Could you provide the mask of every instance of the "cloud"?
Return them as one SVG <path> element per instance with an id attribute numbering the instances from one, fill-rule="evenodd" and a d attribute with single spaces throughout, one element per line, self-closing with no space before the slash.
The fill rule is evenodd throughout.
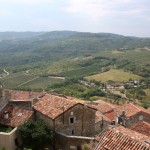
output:
<path id="1" fill-rule="evenodd" d="M 53 3 L 52 2 L 52 0 L 5 0 L 5 3 L 20 4 L 18 5 L 22 4 L 20 5 L 31 5 L 42 4 L 46 4 L 44 3 L 49 4 Z"/>
<path id="2" fill-rule="evenodd" d="M 97 17 L 95 18 L 99 17 L 104 16 L 110 13 L 110 9 L 112 8 L 109 8 L 110 7 L 108 4 L 107 7 L 108 9 L 106 9 L 106 4 L 105 2 L 107 1 L 103 0 L 99 1 L 100 0 L 92 0 L 94 1 L 90 0 L 72 0 L 68 2 L 70 3 L 69 4 L 67 8 L 66 6 L 66 11 L 70 12 L 71 13 L 79 13 L 90 16 L 91 17 L 93 18 Z"/>
<path id="3" fill-rule="evenodd" d="M 133 0 L 110 0 L 112 1 L 104 0 L 72 0 L 68 0 L 68 5 L 65 9 L 66 11 L 70 13 L 74 13 L 84 15 L 86 15 L 86 17 L 90 17 L 90 18 L 95 20 L 106 17 L 114 16 L 119 14 L 122 15 L 132 15 L 139 14 L 143 11 L 140 7 L 140 5 L 133 5 Z"/>
<path id="4" fill-rule="evenodd" d="M 12 14 L 12 12 L 7 9 L 3 8 L 1 8 L 0 11 L 0 16 L 3 16 L 4 17 Z"/>

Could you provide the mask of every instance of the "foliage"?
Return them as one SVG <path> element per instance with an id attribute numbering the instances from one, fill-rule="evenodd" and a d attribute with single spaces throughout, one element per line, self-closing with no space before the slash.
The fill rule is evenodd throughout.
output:
<path id="1" fill-rule="evenodd" d="M 52 90 L 62 94 L 75 97 L 88 100 L 91 98 L 89 97 L 98 96 L 105 96 L 105 93 L 98 88 L 98 86 L 93 86 L 89 85 L 89 86 L 82 84 L 81 81 L 85 81 L 81 78 L 70 78 L 68 79 L 67 79 L 63 82 L 59 84 L 55 84 L 51 86 L 49 86 L 47 87 L 47 91 Z"/>
<path id="2" fill-rule="evenodd" d="M 49 128 L 42 120 L 35 121 L 29 120 L 31 121 L 28 121 L 24 124 L 18 128 L 18 130 L 20 134 L 23 141 L 24 146 L 28 148 L 32 148 L 34 150 L 41 150 L 47 145 L 49 145 L 52 140 L 54 135 L 52 131 Z"/>
<path id="3" fill-rule="evenodd" d="M 126 91 L 126 96 L 129 98 L 139 99 L 142 100 L 146 95 L 146 93 L 143 89 L 139 88 L 133 88 Z"/>
<path id="4" fill-rule="evenodd" d="M 0 132 L 6 132 L 7 133 L 13 130 L 13 128 L 4 126 L 0 126 Z"/>
<path id="5" fill-rule="evenodd" d="M 6 150 L 6 148 L 4 147 L 1 148 L 0 146 L 0 150 Z"/>

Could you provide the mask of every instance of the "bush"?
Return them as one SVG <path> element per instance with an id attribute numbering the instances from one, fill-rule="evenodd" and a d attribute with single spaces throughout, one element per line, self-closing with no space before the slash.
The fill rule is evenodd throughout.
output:
<path id="1" fill-rule="evenodd" d="M 34 150 L 40 150 L 44 149 L 45 146 L 50 145 L 50 143 L 52 140 L 54 135 L 52 131 L 49 128 L 42 120 L 35 121 L 29 120 L 31 121 L 28 121 L 24 124 L 18 128 L 18 130 L 21 136 L 23 143 L 23 144 L 26 148 L 30 148 Z"/>

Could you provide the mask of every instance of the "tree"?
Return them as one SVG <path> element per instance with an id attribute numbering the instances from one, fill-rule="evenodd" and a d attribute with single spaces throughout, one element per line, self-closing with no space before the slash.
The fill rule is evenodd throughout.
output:
<path id="1" fill-rule="evenodd" d="M 24 146 L 28 148 L 32 148 L 34 150 L 40 150 L 44 149 L 45 146 L 50 145 L 50 144 L 52 141 L 54 135 L 53 131 L 51 131 L 47 125 L 41 120 L 35 121 L 32 120 L 28 121 L 18 128 L 18 130 L 22 139 L 23 143 Z"/>

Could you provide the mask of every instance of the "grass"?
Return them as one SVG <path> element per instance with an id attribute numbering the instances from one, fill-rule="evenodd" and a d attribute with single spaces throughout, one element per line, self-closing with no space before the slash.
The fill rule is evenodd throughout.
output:
<path id="1" fill-rule="evenodd" d="M 59 79 L 47 77 L 38 77 L 40 78 L 35 78 L 37 79 L 33 80 L 32 81 L 25 84 L 20 87 L 22 87 L 34 89 L 38 88 L 39 89 L 47 87 L 47 86 L 55 83 L 59 83 L 63 81 L 63 79 Z"/>
<path id="2" fill-rule="evenodd" d="M 15 88 L 21 84 L 30 80 L 34 79 L 36 77 L 32 75 L 26 75 L 22 72 L 14 74 L 11 74 L 5 78 L 1 79 L 0 81 L 4 84 L 5 88 L 11 89 Z"/>
<path id="3" fill-rule="evenodd" d="M 0 80 L 4 85 L 6 89 L 14 89 L 19 88 L 23 89 L 21 88 L 29 89 L 27 88 L 34 89 L 42 89 L 47 87 L 48 85 L 60 82 L 62 81 L 62 79 L 58 79 L 47 77 L 40 77 L 32 75 L 25 75 L 24 71 L 19 73 L 11 74 L 5 78 L 0 79 Z"/>
<path id="4" fill-rule="evenodd" d="M 90 76 L 85 77 L 90 80 L 95 80 L 99 81 L 106 82 L 109 80 L 122 82 L 123 81 L 128 81 L 130 78 L 135 80 L 139 80 L 141 77 L 137 75 L 133 74 L 129 72 L 125 72 L 124 70 L 120 69 L 116 70 L 118 69 L 112 69 L 108 71 L 103 73 L 97 74 Z"/>
<path id="5" fill-rule="evenodd" d="M 60 73 L 60 75 L 67 77 L 78 77 L 85 76 L 91 74 L 97 73 L 97 72 L 101 71 L 101 69 L 100 65 L 94 65 L 86 67 L 85 67 L 77 69 L 76 69 L 69 71 Z"/>
<path id="6" fill-rule="evenodd" d="M 148 89 L 143 90 L 146 92 L 146 95 L 145 100 L 146 100 L 150 101 L 150 88 Z"/>

